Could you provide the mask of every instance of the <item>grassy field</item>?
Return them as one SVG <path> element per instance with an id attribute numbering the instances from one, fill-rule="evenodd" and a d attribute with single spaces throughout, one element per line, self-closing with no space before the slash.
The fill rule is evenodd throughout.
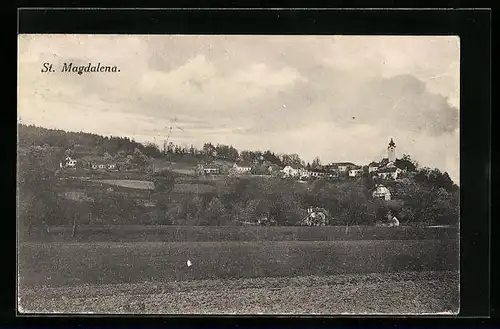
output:
<path id="1" fill-rule="evenodd" d="M 139 180 L 121 180 L 118 179 L 114 180 L 99 180 L 95 182 L 103 183 L 108 185 L 117 186 L 135 189 L 140 189 L 153 190 L 154 188 L 154 183 L 149 181 Z"/>
<path id="2" fill-rule="evenodd" d="M 245 226 L 173 226 L 122 225 L 118 226 L 93 226 L 79 227 L 76 236 L 72 238 L 72 227 L 52 227 L 50 233 L 35 238 L 40 241 L 49 242 L 172 242 L 237 241 L 338 241 L 371 240 L 458 240 L 458 228 L 451 227 L 445 228 L 436 227 L 432 228 L 426 227 L 399 227 L 395 228 L 367 226 L 346 226 L 304 227 L 287 226 L 279 227 Z"/>
<path id="3" fill-rule="evenodd" d="M 458 245 L 456 240 L 404 240 L 361 240 L 357 241 L 252 241 L 224 242 L 174 242 L 166 243 L 152 242 L 130 243 L 22 243 L 19 247 L 19 268 L 20 286 L 36 286 L 40 285 L 59 286 L 81 284 L 105 284 L 138 283 L 147 281 L 160 282 L 168 282 L 178 280 L 214 279 L 322 275 L 361 273 L 412 271 L 437 271 L 458 269 Z M 187 259 L 193 262 L 191 268 L 186 265 Z"/>
<path id="4" fill-rule="evenodd" d="M 142 180 L 148 176 L 144 173 L 139 171 L 112 171 L 100 170 L 82 169 L 79 168 L 75 169 L 65 169 L 57 171 L 56 176 L 61 179 L 71 179 L 75 180 L 86 179 L 107 179 Z"/>

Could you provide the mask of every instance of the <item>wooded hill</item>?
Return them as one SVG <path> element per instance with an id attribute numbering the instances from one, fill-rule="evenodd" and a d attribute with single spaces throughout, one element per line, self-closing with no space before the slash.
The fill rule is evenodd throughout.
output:
<path id="1" fill-rule="evenodd" d="M 159 151 L 157 147 L 148 147 L 127 138 L 105 137 L 93 134 L 68 132 L 31 126 L 19 125 L 18 185 L 18 215 L 23 225 L 35 226 L 43 221 L 51 225 L 67 225 L 74 218 L 79 218 L 79 223 L 92 225 L 117 219 L 117 224 L 210 225 L 233 225 L 239 222 L 247 222 L 263 216 L 275 219 L 278 225 L 295 225 L 304 215 L 308 206 L 322 206 L 332 215 L 331 225 L 361 224 L 373 225 L 389 207 L 393 208 L 403 225 L 426 224 L 457 224 L 459 213 L 459 188 L 452 181 L 447 173 L 443 173 L 437 169 L 421 168 L 407 178 L 392 182 L 384 182 L 395 194 L 391 204 L 372 198 L 372 192 L 376 182 L 369 175 L 354 179 L 335 181 L 318 180 L 304 184 L 292 179 L 277 179 L 258 177 L 220 177 L 219 181 L 223 188 L 217 188 L 209 193 L 197 194 L 198 188 L 194 188 L 192 193 L 172 193 L 171 185 L 179 183 L 169 170 L 157 174 L 166 175 L 165 179 L 144 174 L 144 179 L 152 178 L 169 183 L 165 189 L 155 181 L 155 189 L 148 197 L 155 203 L 155 208 L 148 208 L 136 203 L 132 192 L 117 192 L 109 193 L 100 189 L 95 189 L 94 201 L 88 207 L 60 198 L 55 188 L 57 181 L 54 170 L 68 148 L 98 155 L 126 153 L 135 154 L 140 152 L 153 157 L 177 157 L 180 163 L 186 158 L 208 160 L 232 155 L 216 152 L 225 149 L 234 156 L 263 156 L 276 157 L 282 163 L 299 161 L 298 156 L 277 155 L 272 152 L 262 152 L 238 151 L 230 146 L 211 146 L 207 143 L 203 150 L 170 149 L 166 155 Z M 89 194 L 93 189 L 85 189 Z M 185 181 L 182 185 L 192 184 Z"/>

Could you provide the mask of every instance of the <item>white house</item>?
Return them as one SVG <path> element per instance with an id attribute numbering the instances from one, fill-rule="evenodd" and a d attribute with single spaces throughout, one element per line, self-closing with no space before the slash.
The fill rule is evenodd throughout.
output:
<path id="1" fill-rule="evenodd" d="M 377 171 L 377 174 L 379 178 L 384 179 L 392 179 L 396 180 L 401 172 L 402 172 L 402 170 L 396 167 L 391 167 L 387 168 L 384 168 Z"/>
<path id="2" fill-rule="evenodd" d="M 357 166 L 353 163 L 349 162 L 342 162 L 338 163 L 332 163 L 331 166 L 337 168 L 337 170 L 340 174 L 340 172 L 345 172 L 356 167 Z"/>
<path id="3" fill-rule="evenodd" d="M 320 178 L 325 176 L 326 174 L 325 172 L 317 170 L 313 170 L 311 171 L 310 172 L 310 176 L 314 178 Z"/>
<path id="4" fill-rule="evenodd" d="M 378 170 L 380 165 L 380 164 L 376 162 L 372 162 L 368 165 L 368 169 L 369 173 L 371 173 Z"/>
<path id="5" fill-rule="evenodd" d="M 311 177 L 311 172 L 303 168 L 299 168 L 298 171 L 299 175 L 301 179 L 306 179 Z"/>
<path id="6" fill-rule="evenodd" d="M 373 198 L 381 198 L 387 201 L 390 200 L 391 200 L 391 193 L 389 189 L 381 184 L 377 184 L 372 194 Z"/>
<path id="7" fill-rule="evenodd" d="M 101 169 L 116 170 L 117 168 L 116 164 L 114 163 L 99 163 L 94 162 L 90 164 L 91 168 L 95 170 L 97 169 Z"/>
<path id="8" fill-rule="evenodd" d="M 67 156 L 63 162 L 60 162 L 60 168 L 75 168 L 76 166 L 77 160 L 75 160 L 68 156 L 68 158 Z"/>
<path id="9" fill-rule="evenodd" d="M 348 175 L 350 176 L 348 177 L 357 177 L 361 175 L 362 171 L 362 169 L 360 168 L 352 168 L 354 169 L 349 169 Z"/>
<path id="10" fill-rule="evenodd" d="M 203 169 L 204 173 L 207 174 L 218 174 L 220 173 L 220 169 L 218 167 L 214 166 L 204 166 Z"/>
<path id="11" fill-rule="evenodd" d="M 250 173 L 252 166 L 249 164 L 242 163 L 238 164 L 239 163 L 234 163 L 233 167 L 232 168 L 238 173 Z"/>
<path id="12" fill-rule="evenodd" d="M 286 177 L 298 177 L 301 173 L 300 169 L 299 168 L 295 168 L 289 165 L 286 165 L 281 171 L 284 175 Z"/>

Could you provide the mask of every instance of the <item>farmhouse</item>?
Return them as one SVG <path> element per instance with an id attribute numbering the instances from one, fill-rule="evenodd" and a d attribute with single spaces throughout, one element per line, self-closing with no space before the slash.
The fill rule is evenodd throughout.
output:
<path id="1" fill-rule="evenodd" d="M 217 166 L 213 165 L 206 165 L 208 166 L 203 166 L 203 172 L 208 175 L 211 174 L 220 174 L 220 170 Z"/>
<path id="2" fill-rule="evenodd" d="M 317 178 L 325 177 L 326 176 L 326 172 L 324 170 L 318 169 L 314 169 L 310 171 L 310 177 Z"/>
<path id="3" fill-rule="evenodd" d="M 77 160 L 75 160 L 68 156 L 68 158 L 67 156 L 63 162 L 60 162 L 60 168 L 75 168 L 76 166 Z"/>
<path id="4" fill-rule="evenodd" d="M 372 194 L 373 198 L 378 198 L 383 199 L 387 201 L 391 200 L 391 193 L 389 189 L 383 185 L 381 184 L 377 184 Z"/>
<path id="5" fill-rule="evenodd" d="M 356 166 L 354 163 L 348 162 L 340 162 L 338 163 L 332 163 L 331 166 L 337 168 L 338 172 L 345 172 L 349 170 L 349 169 L 353 169 L 357 167 Z"/>
<path id="6" fill-rule="evenodd" d="M 280 171 L 283 173 L 285 177 L 297 177 L 302 173 L 300 172 L 304 173 L 304 171 L 300 169 L 302 169 L 303 168 L 294 167 L 287 165 Z"/>
<path id="7" fill-rule="evenodd" d="M 380 165 L 378 162 L 371 162 L 368 166 L 368 172 L 370 173 L 374 172 L 378 170 Z"/>
<path id="8" fill-rule="evenodd" d="M 388 168 L 384 168 L 377 171 L 377 176 L 382 179 L 392 179 L 396 180 L 401 172 L 402 172 L 402 170 L 396 167 L 390 167 Z"/>
<path id="9" fill-rule="evenodd" d="M 303 168 L 299 168 L 298 171 L 300 178 L 301 179 L 306 179 L 311 177 L 312 172 Z"/>
<path id="10" fill-rule="evenodd" d="M 348 177 L 357 177 L 361 176 L 362 172 L 362 168 L 359 166 L 354 167 L 356 168 L 349 169 L 348 175 L 350 176 Z"/>
<path id="11" fill-rule="evenodd" d="M 104 170 L 117 170 L 117 166 L 116 163 L 107 163 L 91 162 L 90 165 L 91 169 L 95 170 L 99 169 Z"/>
<path id="12" fill-rule="evenodd" d="M 240 163 L 234 163 L 233 167 L 232 168 L 235 172 L 240 173 L 250 173 L 252 166 L 250 163 L 238 162 Z"/>

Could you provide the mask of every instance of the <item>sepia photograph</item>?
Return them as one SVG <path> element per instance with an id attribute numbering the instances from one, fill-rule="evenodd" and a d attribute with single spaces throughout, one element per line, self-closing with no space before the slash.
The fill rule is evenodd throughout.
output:
<path id="1" fill-rule="evenodd" d="M 456 315 L 460 310 L 460 40 L 458 36 L 255 35 L 18 34 L 17 181 L 17 308 L 18 314 L 255 315 Z"/>

